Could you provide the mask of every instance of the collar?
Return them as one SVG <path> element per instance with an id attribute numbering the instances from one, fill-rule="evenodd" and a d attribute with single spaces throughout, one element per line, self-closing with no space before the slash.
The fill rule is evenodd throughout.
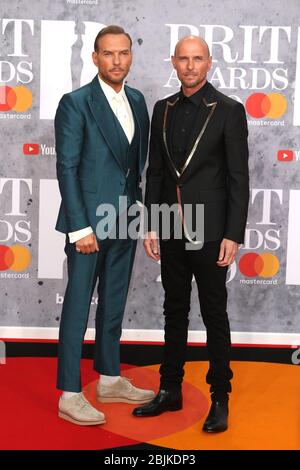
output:
<path id="1" fill-rule="evenodd" d="M 97 75 L 98 77 L 99 83 L 102 89 L 102 90 L 106 97 L 109 103 L 110 102 L 112 101 L 114 97 L 120 97 L 126 98 L 124 87 L 124 82 L 122 83 L 122 87 L 120 91 L 120 92 L 117 93 L 114 89 L 100 78 L 99 74 Z"/>
<path id="2" fill-rule="evenodd" d="M 195 105 L 199 107 L 202 102 L 202 100 L 208 88 L 208 82 L 206 81 L 204 85 L 196 92 L 190 96 L 189 97 L 185 96 L 181 88 L 179 96 L 180 100 L 185 100 L 189 101 Z"/>

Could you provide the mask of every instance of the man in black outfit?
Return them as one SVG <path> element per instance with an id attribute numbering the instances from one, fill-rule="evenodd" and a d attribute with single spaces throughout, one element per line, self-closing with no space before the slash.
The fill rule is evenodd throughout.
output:
<path id="1" fill-rule="evenodd" d="M 155 260 L 161 259 L 162 282 L 165 292 L 164 310 L 165 320 L 165 342 L 163 363 L 160 368 L 161 379 L 159 392 L 151 402 L 134 410 L 133 414 L 138 417 L 155 416 L 167 411 L 174 411 L 182 408 L 181 384 L 183 379 L 190 306 L 191 280 L 194 274 L 197 285 L 202 316 L 207 332 L 207 345 L 210 364 L 206 379 L 210 387 L 212 403 L 202 431 L 211 432 L 226 431 L 228 424 L 228 394 L 231 390 L 232 372 L 230 368 L 230 328 L 226 309 L 227 301 L 226 278 L 228 267 L 235 259 L 239 244 L 243 242 L 247 216 L 249 193 L 247 129 L 246 115 L 243 105 L 217 91 L 207 80 L 207 74 L 213 62 L 207 45 L 202 38 L 191 36 L 182 39 L 177 43 L 172 62 L 182 86 L 179 93 L 157 102 L 154 108 L 151 131 L 149 165 L 147 172 L 146 198 L 145 203 L 149 213 L 153 204 L 178 204 L 181 220 L 184 226 L 184 205 L 190 204 L 194 210 L 197 204 L 204 204 L 204 242 L 202 246 L 190 237 L 186 226 L 181 239 L 173 235 L 167 240 L 160 238 L 160 255 L 158 251 L 158 230 L 151 224 L 144 243 L 147 255 Z M 187 241 L 191 245 L 199 249 L 188 249 Z"/>

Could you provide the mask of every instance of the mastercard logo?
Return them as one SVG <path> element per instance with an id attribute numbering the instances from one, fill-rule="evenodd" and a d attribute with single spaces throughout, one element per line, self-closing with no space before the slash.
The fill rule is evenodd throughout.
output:
<path id="1" fill-rule="evenodd" d="M 247 253 L 240 258 L 239 263 L 239 269 L 242 274 L 248 277 L 253 277 L 260 276 L 264 278 L 267 278 L 275 276 L 279 270 L 280 264 L 278 258 L 274 255 L 270 253 L 256 254 L 258 253 Z"/>
<path id="2" fill-rule="evenodd" d="M 0 245 L 0 271 L 8 270 L 9 269 L 13 271 L 20 272 L 25 270 L 29 265 L 31 261 L 31 254 L 28 248 L 18 245 L 14 245 L 10 247 L 4 245 Z"/>
<path id="3" fill-rule="evenodd" d="M 32 93 L 27 87 L 23 86 L 17 86 L 13 87 L 5 86 L 0 86 L 0 111 L 4 112 L 12 110 L 18 112 L 23 112 L 28 110 L 32 105 Z"/>
<path id="4" fill-rule="evenodd" d="M 286 98 L 282 95 L 278 93 L 271 93 L 267 94 L 261 93 L 254 93 L 247 98 L 245 106 L 248 114 L 255 118 L 263 118 L 276 119 L 281 117 L 286 112 L 287 108 L 287 103 Z"/>

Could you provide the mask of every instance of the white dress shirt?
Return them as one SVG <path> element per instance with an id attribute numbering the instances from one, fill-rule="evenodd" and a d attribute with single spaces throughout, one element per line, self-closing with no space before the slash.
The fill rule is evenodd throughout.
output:
<path id="1" fill-rule="evenodd" d="M 133 114 L 124 89 L 124 82 L 122 85 L 121 91 L 117 93 L 113 88 L 101 79 L 98 74 L 99 83 L 106 98 L 112 110 L 119 121 L 128 140 L 130 145 L 132 140 L 134 133 L 135 128 Z M 69 233 L 69 239 L 70 243 L 74 243 L 84 237 L 94 232 L 90 226 L 85 228 Z"/>

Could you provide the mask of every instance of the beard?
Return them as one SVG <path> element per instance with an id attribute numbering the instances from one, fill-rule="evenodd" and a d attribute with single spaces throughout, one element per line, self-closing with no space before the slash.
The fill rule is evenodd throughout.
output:
<path id="1" fill-rule="evenodd" d="M 189 88 L 193 88 L 197 86 L 202 82 L 206 79 L 204 79 L 201 77 L 196 76 L 195 75 L 194 80 L 187 80 L 186 81 L 185 76 L 182 76 L 181 80 L 180 80 L 184 87 Z"/>
<path id="2" fill-rule="evenodd" d="M 118 75 L 114 75 L 111 71 L 109 71 L 105 73 L 102 72 L 101 75 L 102 79 L 108 83 L 119 84 L 123 82 L 128 73 L 129 72 L 123 69 L 122 70 Z"/>

